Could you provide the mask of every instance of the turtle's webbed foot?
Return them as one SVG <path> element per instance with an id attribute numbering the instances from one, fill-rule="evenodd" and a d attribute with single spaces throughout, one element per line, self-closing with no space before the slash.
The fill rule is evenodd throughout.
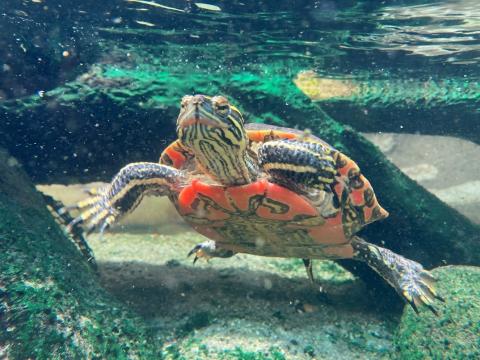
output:
<path id="1" fill-rule="evenodd" d="M 71 229 L 77 225 L 84 224 L 88 234 L 98 228 L 101 234 L 116 221 L 120 216 L 133 211 L 145 195 L 152 195 L 161 196 L 170 194 L 176 189 L 180 180 L 184 179 L 183 173 L 176 169 L 165 165 L 155 163 L 143 162 L 129 164 L 124 167 L 115 175 L 110 184 L 103 188 L 89 191 L 90 197 L 80 202 L 73 206 L 63 209 L 62 211 L 67 211 L 75 209 L 80 211 L 80 215 L 70 222 L 68 226 Z"/>
<path id="2" fill-rule="evenodd" d="M 436 279 L 428 271 L 423 269 L 421 265 L 413 261 L 403 258 L 402 259 L 404 263 L 401 267 L 403 271 L 399 271 L 396 275 L 397 279 L 396 283 L 393 284 L 398 293 L 407 301 L 418 315 L 418 307 L 425 306 L 429 308 L 435 315 L 439 315 L 433 304 L 435 299 L 442 301 L 445 301 L 436 292 L 434 286 Z"/>
<path id="3" fill-rule="evenodd" d="M 217 257 L 226 258 L 230 257 L 234 255 L 234 251 L 218 248 L 215 241 L 211 240 L 208 240 L 196 245 L 188 254 L 187 257 L 190 257 L 191 255 L 195 255 L 193 262 L 195 264 L 198 259 L 202 258 L 208 261 L 210 258 Z"/>
<path id="4" fill-rule="evenodd" d="M 438 313 L 433 304 L 435 300 L 445 301 L 437 294 L 434 286 L 436 281 L 435 277 L 418 263 L 408 259 L 389 250 L 366 242 L 356 236 L 352 242 L 355 252 L 355 258 L 365 262 L 388 282 L 407 303 L 409 303 L 417 314 L 420 306 L 427 306 L 436 316 Z"/>
<path id="5" fill-rule="evenodd" d="M 77 210 L 81 213 L 71 221 L 67 226 L 67 231 L 72 231 L 72 229 L 78 225 L 85 225 L 87 235 L 97 229 L 102 233 L 116 221 L 120 214 L 119 210 L 118 210 L 113 207 L 105 190 L 100 189 L 92 196 L 71 206 L 60 209 L 61 212 L 68 212 L 72 210 Z"/>

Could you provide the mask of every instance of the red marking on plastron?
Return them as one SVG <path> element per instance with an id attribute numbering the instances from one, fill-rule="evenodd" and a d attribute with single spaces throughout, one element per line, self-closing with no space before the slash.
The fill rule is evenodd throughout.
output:
<path id="1" fill-rule="evenodd" d="M 318 214 L 315 208 L 311 206 L 309 202 L 299 195 L 294 192 L 279 185 L 268 183 L 265 202 L 266 204 L 269 199 L 288 205 L 289 209 L 286 213 L 280 214 L 272 213 L 269 207 L 265 205 L 261 205 L 257 210 L 257 214 L 262 217 L 269 219 L 282 220 L 292 220 L 297 215 L 317 216 Z"/>
<path id="2" fill-rule="evenodd" d="M 181 215 L 193 215 L 202 218 L 212 220 L 222 220 L 230 217 L 231 216 L 227 213 L 235 210 L 230 204 L 226 195 L 224 187 L 205 184 L 194 178 L 189 186 L 185 187 L 180 193 L 178 199 L 178 207 Z M 195 200 L 200 197 L 199 195 L 210 198 L 215 203 L 227 211 L 218 210 L 211 207 L 208 208 L 205 213 L 201 213 L 198 209 L 194 209 L 192 206 Z"/>
<path id="3" fill-rule="evenodd" d="M 267 185 L 267 180 L 260 180 L 250 184 L 239 186 L 231 187 L 226 190 L 228 195 L 232 200 L 237 208 L 243 211 L 247 211 L 248 209 L 251 197 L 257 195 L 263 195 L 266 193 Z"/>

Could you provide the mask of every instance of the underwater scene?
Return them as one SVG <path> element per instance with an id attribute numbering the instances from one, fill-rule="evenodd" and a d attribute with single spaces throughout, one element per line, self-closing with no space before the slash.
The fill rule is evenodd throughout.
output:
<path id="1" fill-rule="evenodd" d="M 226 360 L 345 359 L 480 359 L 480 2 L 476 0 L 398 1 L 302 0 L 81 0 L 0 0 L 0 359 L 222 359 Z"/>

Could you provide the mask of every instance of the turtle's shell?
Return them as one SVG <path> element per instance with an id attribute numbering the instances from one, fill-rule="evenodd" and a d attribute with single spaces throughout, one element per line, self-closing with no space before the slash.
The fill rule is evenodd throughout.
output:
<path id="1" fill-rule="evenodd" d="M 269 256 L 308 258 L 349 258 L 353 256 L 353 250 L 350 244 L 351 236 L 364 225 L 385 217 L 389 215 L 378 203 L 370 183 L 361 173 L 355 162 L 334 149 L 337 171 L 336 181 L 331 193 L 317 191 L 314 195 L 299 193 L 294 189 L 270 182 L 266 176 L 259 176 L 259 180 L 246 185 L 229 187 L 210 183 L 205 176 L 196 172 L 192 161 L 177 141 L 168 147 L 162 155 L 161 162 L 192 172 L 192 180 L 171 197 L 179 212 L 196 231 L 216 241 L 218 246 L 235 252 Z M 331 147 L 319 139 L 310 135 L 305 140 L 305 133 L 294 130 L 262 125 L 246 125 L 247 131 L 250 141 L 250 151 L 254 151 L 263 142 L 281 139 L 300 139 L 304 141 L 315 141 Z"/>

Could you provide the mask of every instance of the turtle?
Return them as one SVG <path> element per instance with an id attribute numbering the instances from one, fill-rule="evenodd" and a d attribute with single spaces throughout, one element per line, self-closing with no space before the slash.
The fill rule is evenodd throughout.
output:
<path id="1" fill-rule="evenodd" d="M 264 256 L 303 259 L 309 278 L 313 281 L 312 261 L 318 259 L 354 259 L 365 263 L 388 282 L 417 313 L 420 306 L 426 306 L 436 315 L 435 300 L 444 301 L 435 291 L 435 277 L 418 263 L 363 239 L 356 234 L 367 224 L 386 218 L 389 214 L 379 203 L 370 183 L 353 160 L 310 132 L 257 123 L 245 124 L 242 113 L 222 95 L 211 96 L 196 94 L 182 97 L 176 128 L 178 138 L 165 148 L 158 162 L 137 162 L 128 164 L 115 175 L 109 184 L 63 211 L 75 209 L 80 213 L 67 225 L 70 229 L 81 225 L 87 234 L 97 229 L 102 233 L 120 218 L 135 209 L 145 195 L 167 196 L 175 206 L 178 212 L 192 228 L 207 238 L 189 252 L 195 259 L 228 258 L 240 253 Z"/>

